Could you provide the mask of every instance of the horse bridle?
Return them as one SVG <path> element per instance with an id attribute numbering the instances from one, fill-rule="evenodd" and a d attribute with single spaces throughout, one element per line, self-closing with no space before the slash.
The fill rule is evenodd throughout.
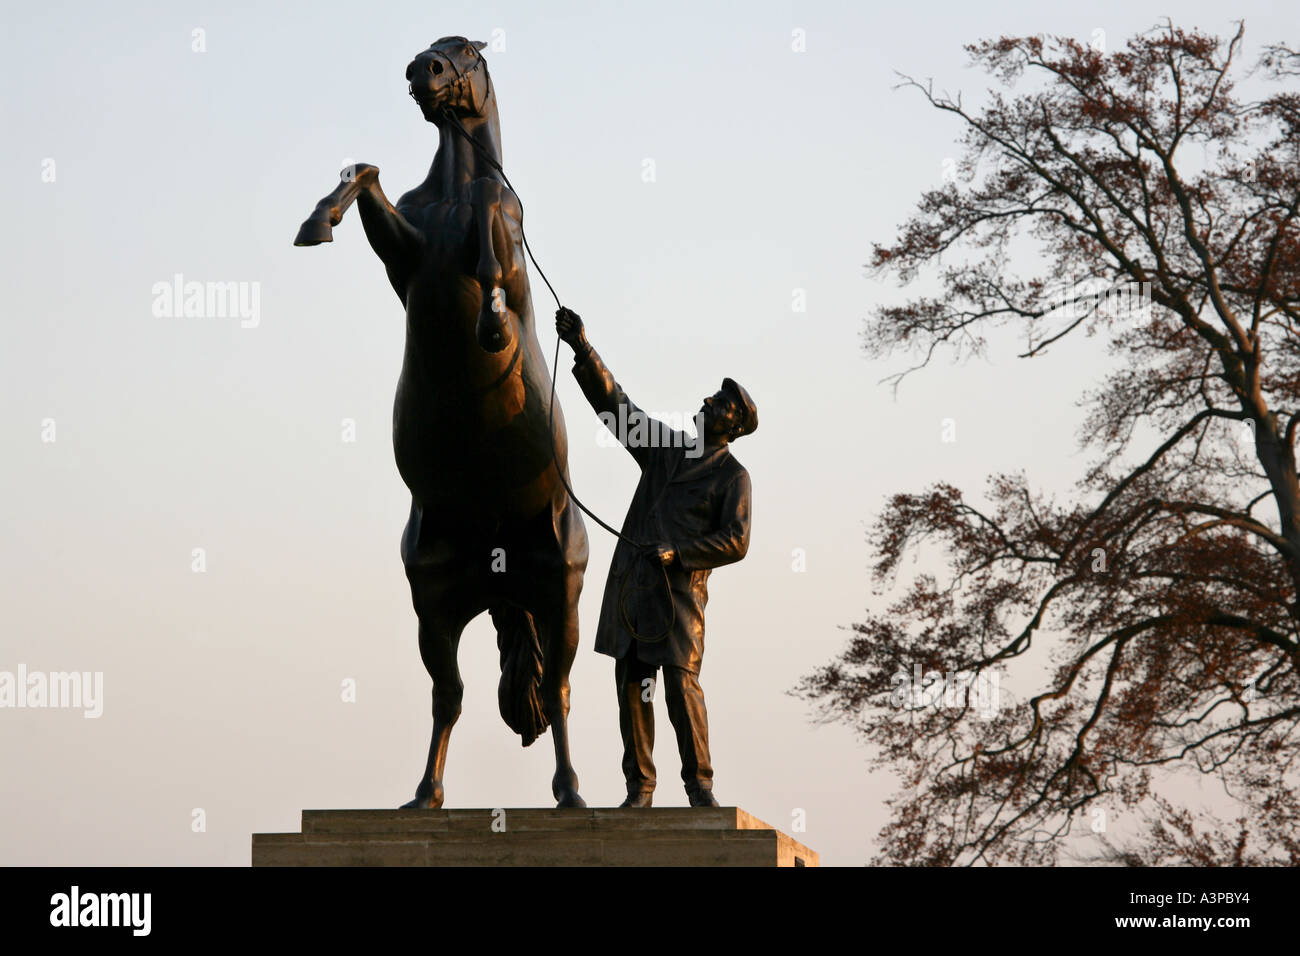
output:
<path id="1" fill-rule="evenodd" d="M 462 72 L 454 58 L 432 46 L 428 49 L 437 57 L 446 62 L 455 74 L 456 78 L 452 84 L 450 101 L 458 102 L 466 91 L 465 88 L 467 84 L 469 101 L 473 113 L 478 114 L 481 108 L 476 104 L 472 80 L 473 76 L 481 66 L 488 78 L 485 90 L 485 102 L 491 90 L 490 74 L 487 70 L 486 61 L 479 50 L 470 44 L 469 48 L 475 56 L 475 65 L 468 70 Z M 412 83 L 408 82 L 408 94 L 419 103 L 419 98 L 414 91 Z M 445 104 L 443 110 L 448 108 Z"/>

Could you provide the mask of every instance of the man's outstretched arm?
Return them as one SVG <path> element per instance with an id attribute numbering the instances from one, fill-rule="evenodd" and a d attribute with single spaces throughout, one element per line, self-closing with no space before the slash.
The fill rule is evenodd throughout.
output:
<path id="1" fill-rule="evenodd" d="M 657 447 L 672 447 L 670 431 L 665 424 L 649 416 L 628 397 L 586 338 L 581 317 L 562 306 L 556 313 L 556 328 L 560 338 L 573 348 L 575 359 L 572 371 L 589 402 L 606 426 L 643 467 L 651 449 Z"/>

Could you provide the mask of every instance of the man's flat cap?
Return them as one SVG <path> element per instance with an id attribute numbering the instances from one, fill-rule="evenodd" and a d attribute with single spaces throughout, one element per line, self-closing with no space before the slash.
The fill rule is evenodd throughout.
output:
<path id="1" fill-rule="evenodd" d="M 723 379 L 723 388 L 731 393 L 737 402 L 741 412 L 742 430 L 739 435 L 743 436 L 751 434 L 758 428 L 758 419 L 756 406 L 748 392 L 734 380 L 728 377 Z"/>

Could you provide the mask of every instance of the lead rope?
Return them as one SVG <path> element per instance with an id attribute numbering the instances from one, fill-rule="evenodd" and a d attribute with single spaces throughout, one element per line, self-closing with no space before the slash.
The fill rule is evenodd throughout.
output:
<path id="1" fill-rule="evenodd" d="M 579 509 L 603 528 L 632 547 L 645 558 L 654 562 L 661 572 L 670 608 L 668 620 L 663 631 L 651 637 L 643 636 L 628 617 L 626 599 L 632 577 L 632 568 L 628 569 L 621 586 L 618 605 L 622 621 L 634 638 L 644 643 L 659 643 L 666 639 L 674 626 L 676 615 L 676 605 L 667 569 L 658 558 L 657 554 L 651 554 L 648 546 L 638 543 L 607 523 L 585 506 L 572 490 L 560 464 L 555 443 L 554 412 L 561 340 L 557 337 L 552 372 L 552 383 L 548 412 L 548 432 L 553 460 L 557 473 L 566 492 Z M 526 253 L 552 295 L 559 310 L 564 308 L 555 290 L 531 250 L 522 222 L 522 200 L 499 162 L 479 143 L 467 131 L 449 107 L 442 107 L 442 114 L 451 124 L 453 128 L 497 170 L 520 204 L 521 213 L 520 232 Z M 649 591 L 652 587 L 634 587 L 633 591 L 640 592 Z M 656 508 L 663 494 L 662 490 L 651 509 Z M 480 59 L 486 69 L 486 62 Z"/>

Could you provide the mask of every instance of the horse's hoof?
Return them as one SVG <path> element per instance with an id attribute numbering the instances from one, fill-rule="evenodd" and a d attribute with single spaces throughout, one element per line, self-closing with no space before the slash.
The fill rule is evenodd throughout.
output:
<path id="1" fill-rule="evenodd" d="M 399 809 L 440 809 L 443 801 L 440 796 L 436 801 L 433 797 L 423 796 L 417 794 L 415 798 L 402 805 Z"/>
<path id="2" fill-rule="evenodd" d="M 327 242 L 332 242 L 332 228 L 328 220 L 310 218 L 304 221 L 294 241 L 294 246 L 312 246 Z"/>
<path id="3" fill-rule="evenodd" d="M 557 809 L 570 808 L 585 808 L 587 805 L 583 799 L 576 790 L 571 790 L 560 793 L 557 805 Z"/>
<path id="4" fill-rule="evenodd" d="M 504 350 L 512 343 L 513 337 L 505 309 L 499 310 L 496 306 L 496 299 L 492 297 L 484 301 L 476 323 L 476 339 L 482 350 L 495 354 Z"/>

